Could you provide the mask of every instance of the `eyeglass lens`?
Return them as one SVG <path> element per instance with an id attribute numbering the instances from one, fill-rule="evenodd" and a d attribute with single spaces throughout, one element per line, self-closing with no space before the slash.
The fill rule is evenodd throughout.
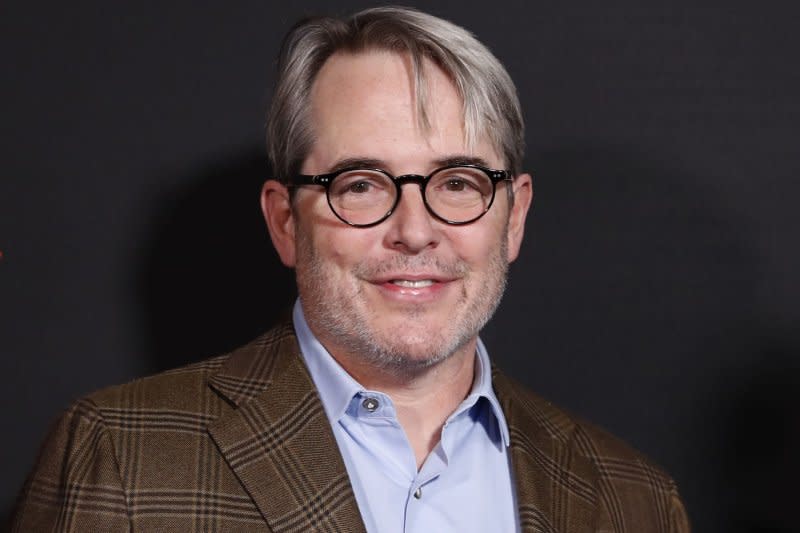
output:
<path id="1" fill-rule="evenodd" d="M 485 212 L 492 200 L 494 185 L 491 179 L 480 169 L 468 167 L 454 167 L 439 170 L 432 175 L 426 185 L 423 194 L 429 209 L 439 217 L 454 223 L 470 221 Z M 352 224 L 367 225 L 381 220 L 394 207 L 399 191 L 399 185 L 388 175 L 375 170 L 351 170 L 338 175 L 332 182 L 328 191 L 330 205 L 339 217 Z"/>

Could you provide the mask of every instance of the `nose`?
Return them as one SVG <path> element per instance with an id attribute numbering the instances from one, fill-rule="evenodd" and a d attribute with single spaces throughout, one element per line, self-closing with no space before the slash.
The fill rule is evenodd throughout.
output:
<path id="1" fill-rule="evenodd" d="M 440 237 L 438 223 L 428 211 L 424 203 L 421 189 L 418 183 L 409 182 L 401 186 L 401 197 L 393 213 L 385 223 L 389 226 L 385 238 L 387 247 L 409 254 L 416 254 L 430 247 L 437 247 Z"/>

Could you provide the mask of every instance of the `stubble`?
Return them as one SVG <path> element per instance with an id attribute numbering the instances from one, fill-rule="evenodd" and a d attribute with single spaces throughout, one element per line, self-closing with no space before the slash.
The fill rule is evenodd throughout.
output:
<path id="1" fill-rule="evenodd" d="M 306 319 L 317 336 L 327 339 L 350 357 L 399 377 L 414 377 L 447 359 L 476 337 L 494 313 L 501 299 L 506 286 L 508 268 L 506 231 L 503 231 L 488 263 L 488 269 L 484 280 L 474 279 L 478 275 L 462 260 L 446 261 L 430 253 L 411 255 L 397 254 L 385 261 L 364 260 L 353 266 L 345 284 L 337 278 L 334 266 L 320 257 L 307 232 L 299 232 L 297 242 L 298 257 L 296 274 L 300 296 Z M 453 309 L 454 319 L 441 329 L 426 323 L 425 304 L 411 305 L 403 310 L 406 315 L 404 322 L 409 326 L 406 331 L 384 332 L 374 326 L 375 314 L 367 304 L 365 279 L 376 279 L 384 272 L 421 271 L 429 270 L 463 280 L 459 301 Z M 421 336 L 414 337 L 409 332 L 422 332 Z M 475 293 L 468 295 L 468 288 Z M 326 346 L 330 351 L 335 346 Z"/>

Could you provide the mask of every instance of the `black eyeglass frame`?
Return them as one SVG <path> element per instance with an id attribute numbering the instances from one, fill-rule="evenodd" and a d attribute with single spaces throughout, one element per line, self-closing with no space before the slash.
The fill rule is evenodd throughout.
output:
<path id="1" fill-rule="evenodd" d="M 327 202 L 331 210 L 337 218 L 349 226 L 363 228 L 373 227 L 383 222 L 391 216 L 399 203 L 402 195 L 402 185 L 409 183 L 417 183 L 420 187 L 422 199 L 427 211 L 435 218 L 449 225 L 458 226 L 469 224 L 475 222 L 486 214 L 493 204 L 496 194 L 497 184 L 502 181 L 513 182 L 514 174 L 509 170 L 497 170 L 474 164 L 451 164 L 436 169 L 426 176 L 415 174 L 407 174 L 399 176 L 394 176 L 385 170 L 377 168 L 353 167 L 344 168 L 330 173 L 311 175 L 298 174 L 290 177 L 285 185 L 295 187 L 306 185 L 317 185 L 325 188 Z M 386 176 L 394 183 L 397 192 L 394 202 L 387 212 L 375 222 L 360 224 L 350 222 L 338 214 L 331 201 L 330 194 L 330 185 L 336 177 L 344 173 L 358 170 L 362 170 L 378 172 Z M 429 204 L 426 197 L 427 184 L 434 175 L 452 168 L 470 168 L 482 171 L 490 180 L 492 184 L 492 195 L 484 210 L 474 218 L 464 221 L 452 221 L 445 218 L 436 213 Z"/>

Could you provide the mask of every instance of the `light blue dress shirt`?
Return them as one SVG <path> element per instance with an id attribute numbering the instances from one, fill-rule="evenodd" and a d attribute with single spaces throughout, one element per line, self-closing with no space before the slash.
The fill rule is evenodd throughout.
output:
<path id="1" fill-rule="evenodd" d="M 492 388 L 489 358 L 483 344 L 478 340 L 474 380 L 472 390 L 444 424 L 440 441 L 418 472 L 413 451 L 399 422 L 391 399 L 384 393 L 365 389 L 344 370 L 314 336 L 305 320 L 299 299 L 294 306 L 293 322 L 303 357 L 318 391 L 348 472 L 362 518 L 369 533 L 450 532 L 519 532 L 514 488 L 508 452 L 509 434 L 505 418 Z"/>

